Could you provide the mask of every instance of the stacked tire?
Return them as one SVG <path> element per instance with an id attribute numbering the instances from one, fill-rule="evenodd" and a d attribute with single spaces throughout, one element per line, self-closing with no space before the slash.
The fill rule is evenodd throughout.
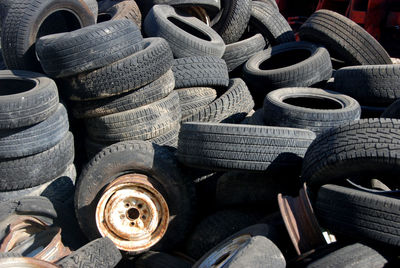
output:
<path id="1" fill-rule="evenodd" d="M 181 116 L 178 93 L 173 92 L 175 84 L 172 70 L 172 54 L 168 44 L 163 38 L 142 38 L 139 28 L 131 20 L 112 20 L 78 30 L 74 32 L 43 37 L 38 42 L 36 49 L 44 69 L 48 74 L 62 79 L 62 91 L 71 100 L 73 112 L 76 118 L 84 119 L 88 136 L 86 144 L 88 155 L 92 156 L 106 146 L 120 141 L 133 140 L 147 140 L 172 146 L 176 144 Z M 64 53 L 66 51 L 75 51 L 74 55 Z M 82 43 L 82 37 L 88 42 Z M 87 54 L 87 49 L 93 53 Z"/>
<path id="2" fill-rule="evenodd" d="M 68 116 L 64 105 L 59 102 L 57 87 L 54 81 L 41 74 L 25 71 L 13 71 L 5 70 L 0 72 L 0 79 L 2 86 L 1 107 L 1 133 L 0 142 L 1 190 L 0 197 L 2 201 L 15 199 L 24 195 L 44 195 L 53 200 L 64 201 L 73 194 L 76 175 L 74 164 L 74 145 L 73 136 L 69 130 Z"/>

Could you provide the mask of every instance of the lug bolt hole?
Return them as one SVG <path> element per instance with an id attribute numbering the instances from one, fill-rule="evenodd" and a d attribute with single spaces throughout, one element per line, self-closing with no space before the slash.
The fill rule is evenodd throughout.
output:
<path id="1" fill-rule="evenodd" d="M 127 203 L 126 202 L 125 207 L 129 207 L 129 204 Z"/>
<path id="2" fill-rule="evenodd" d="M 135 224 L 134 222 L 130 222 L 130 226 L 132 227 L 136 225 Z"/>
<path id="3" fill-rule="evenodd" d="M 144 221 L 146 218 L 146 216 L 143 215 L 142 218 Z"/>
<path id="4" fill-rule="evenodd" d="M 138 204 L 138 208 L 140 209 L 144 206 L 142 204 Z"/>

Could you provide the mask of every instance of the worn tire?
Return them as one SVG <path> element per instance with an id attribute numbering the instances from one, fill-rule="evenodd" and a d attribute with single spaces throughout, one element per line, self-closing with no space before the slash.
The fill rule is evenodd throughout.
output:
<path id="1" fill-rule="evenodd" d="M 96 226 L 95 216 L 96 206 L 99 199 L 99 192 L 114 179 L 116 175 L 129 172 L 133 170 L 138 173 L 142 173 L 150 176 L 161 192 L 168 205 L 171 220 L 166 233 L 162 239 L 151 250 L 166 250 L 173 247 L 184 239 L 189 230 L 193 212 L 193 197 L 194 191 L 193 184 L 187 178 L 183 177 L 177 165 L 177 162 L 172 152 L 166 148 L 161 147 L 157 145 L 142 141 L 128 141 L 115 144 L 106 148 L 94 157 L 83 170 L 78 181 L 75 194 L 75 206 L 77 218 L 80 225 L 85 234 L 91 239 L 96 238 L 100 236 Z M 91 188 L 86 186 L 91 184 Z"/>
<path id="2" fill-rule="evenodd" d="M 221 0 L 221 11 L 211 23 L 213 28 L 219 33 L 226 44 L 230 44 L 238 41 L 242 35 L 245 31 L 248 23 L 250 19 L 251 0 Z"/>
<path id="3" fill-rule="evenodd" d="M 23 196 L 42 196 L 48 198 L 52 202 L 64 202 L 72 196 L 73 196 L 75 190 L 76 170 L 74 165 L 70 164 L 64 172 L 60 175 L 46 183 L 29 188 L 13 191 L 6 191 L 0 192 L 0 202 L 15 200 Z"/>
<path id="4" fill-rule="evenodd" d="M 258 53 L 249 59 L 245 65 L 243 71 L 244 79 L 257 96 L 263 93 L 262 100 L 266 93 L 274 89 L 286 87 L 307 87 L 330 78 L 332 73 L 332 67 L 328 51 L 326 49 L 307 42 L 291 42 L 278 45 Z"/>
<path id="5" fill-rule="evenodd" d="M 174 80 L 174 76 L 171 69 L 159 78 L 147 85 L 136 90 L 130 91 L 119 95 L 97 100 L 74 102 L 73 109 L 72 108 L 73 113 L 76 118 L 90 118 L 109 115 L 114 113 L 118 113 L 144 106 L 162 99 L 168 96 L 174 88 L 175 83 Z"/>
<path id="6" fill-rule="evenodd" d="M 107 115 L 105 116 L 86 119 L 86 125 L 89 137 L 93 140 L 99 142 L 116 142 L 126 140 L 148 140 L 164 134 L 177 126 L 181 119 L 181 113 L 178 93 L 172 92 L 169 96 L 156 102 L 144 106 L 119 113 Z"/>
<path id="7" fill-rule="evenodd" d="M 188 237 L 184 246 L 184 252 L 191 257 L 197 260 L 199 259 L 210 250 L 224 240 L 230 236 L 249 226 L 256 224 L 261 219 L 262 215 L 250 209 L 244 210 L 236 210 L 230 209 L 228 210 L 224 210 L 218 211 L 208 216 L 199 222 Z M 256 231 L 259 231 L 258 227 Z M 271 230 L 267 230 L 268 233 Z"/>
<path id="8" fill-rule="evenodd" d="M 77 267 L 98 268 L 104 268 L 115 267 L 122 258 L 120 251 L 118 249 L 109 238 L 103 237 L 90 242 L 84 246 L 73 252 L 56 263 L 60 268 L 73 268 Z"/>
<path id="9" fill-rule="evenodd" d="M 359 239 L 365 239 L 383 243 L 387 245 L 400 247 L 400 200 L 396 198 L 388 197 L 340 186 L 328 184 L 321 187 L 316 198 L 315 209 L 315 213 L 319 220 L 322 226 L 335 233 Z"/>
<path id="10" fill-rule="evenodd" d="M 255 54 L 263 50 L 267 44 L 261 34 L 257 34 L 249 38 L 226 45 L 225 53 L 222 57 L 223 60 L 225 60 L 229 73 L 234 70 L 243 64 Z"/>
<path id="11" fill-rule="evenodd" d="M 164 38 L 168 41 L 173 53 L 176 58 L 190 57 L 195 56 L 213 56 L 221 58 L 225 50 L 225 44 L 221 37 L 211 28 L 197 18 L 185 16 L 174 9 L 173 7 L 165 5 L 156 5 L 151 9 L 144 22 L 144 30 L 148 36 L 156 36 Z"/>
<path id="12" fill-rule="evenodd" d="M 79 101 L 105 98 L 140 88 L 150 83 L 159 78 L 169 70 L 172 66 L 173 56 L 168 44 L 163 38 L 147 38 L 143 40 L 143 50 L 142 50 L 116 62 L 90 72 L 80 74 L 65 79 L 63 88 L 71 100 Z"/>
<path id="13" fill-rule="evenodd" d="M 191 115 L 185 118 L 182 118 L 182 122 L 228 122 L 238 123 L 242 121 L 248 113 L 252 110 L 254 106 L 254 102 L 248 89 L 245 83 L 240 79 L 231 79 L 228 87 L 227 91 L 220 96 L 208 105 L 197 111 Z"/>
<path id="14" fill-rule="evenodd" d="M 228 86 L 229 82 L 229 77 L 228 73 L 227 66 L 224 60 L 219 58 L 209 56 L 207 57 L 191 57 L 175 59 L 173 65 L 172 70 L 174 74 L 175 80 L 175 88 L 204 87 L 222 86 L 224 87 Z"/>
<path id="15" fill-rule="evenodd" d="M 15 71 L 5 70 L 0 72 L 0 82 L 3 88 L 2 96 L 0 96 L 0 129 L 10 129 L 29 126 L 41 122 L 50 116 L 57 108 L 59 101 L 57 87 L 54 81 L 41 74 L 25 71 Z"/>
<path id="16" fill-rule="evenodd" d="M 389 65 L 356 66 L 341 68 L 335 72 L 334 83 L 334 90 L 350 96 L 358 100 L 362 105 L 379 106 L 389 105 L 399 98 L 400 98 L 400 65 L 391 64 Z"/>
<path id="17" fill-rule="evenodd" d="M 292 29 L 286 19 L 280 14 L 278 9 L 271 3 L 264 2 L 260 1 L 251 1 L 251 12 L 250 25 L 254 26 L 268 41 L 273 46 L 277 44 L 296 41 L 294 33 Z"/>
<path id="18" fill-rule="evenodd" d="M 266 97 L 264 101 L 264 121 L 266 125 L 288 127 L 307 129 L 319 134 L 333 127 L 337 126 L 360 119 L 361 111 L 360 106 L 356 100 L 348 96 L 331 91 L 314 88 L 282 88 L 270 92 Z"/>
<path id="19" fill-rule="evenodd" d="M 97 0 L 83 0 L 87 5 L 89 9 L 92 13 L 94 18 L 95 18 L 95 21 L 97 21 L 98 13 L 98 5 Z"/>
<path id="20" fill-rule="evenodd" d="M 299 35 L 301 40 L 309 41 L 326 47 L 333 58 L 341 60 L 347 65 L 364 65 L 387 64 L 392 64 L 390 57 L 383 47 L 365 30 L 351 20 L 335 12 L 327 10 L 319 10 L 312 14 L 299 30 Z"/>
<path id="21" fill-rule="evenodd" d="M 217 95 L 216 90 L 212 88 L 202 87 L 194 87 L 192 88 L 185 88 L 174 90 L 178 93 L 180 106 L 181 106 L 182 118 L 188 117 L 197 112 L 198 110 L 203 108 L 208 105 L 216 99 Z"/>
<path id="22" fill-rule="evenodd" d="M 18 70 L 28 70 L 42 72 L 42 69 L 35 55 L 35 44 L 36 40 L 43 36 L 51 34 L 74 30 L 94 24 L 95 20 L 91 12 L 87 6 L 83 5 L 80 0 L 58 0 L 54 1 L 40 0 L 15 0 L 13 3 L 13 8 L 9 10 L 2 28 L 1 45 L 5 62 L 9 69 Z M 56 14 L 56 11 L 61 9 L 65 12 L 61 14 Z M 74 20 L 69 16 L 75 16 Z M 61 23 L 60 18 L 65 22 Z M 43 26 L 44 20 L 47 23 Z"/>
<path id="23" fill-rule="evenodd" d="M 40 153 L 54 146 L 61 141 L 68 131 L 69 127 L 67 111 L 63 105 L 59 103 L 57 110 L 46 119 L 43 121 L 34 125 L 24 128 L 12 129 L 0 131 L 0 159 L 22 157 Z"/>
<path id="24" fill-rule="evenodd" d="M 133 21 L 140 29 L 142 24 L 142 16 L 138 6 L 135 1 L 131 0 L 101 0 L 99 3 L 99 11 L 98 22 L 110 20 L 116 20 L 127 19 Z"/>
<path id="25" fill-rule="evenodd" d="M 233 253 L 228 251 L 228 256 L 223 261 L 223 267 L 230 268 L 253 267 L 273 267 L 282 268 L 286 267 L 286 262 L 282 253 L 274 243 L 264 236 L 253 236 L 241 245 L 241 247 L 237 246 L 237 251 Z M 228 242 L 221 243 L 207 253 L 193 266 L 197 268 L 202 267 L 207 267 L 210 262 L 214 265 L 219 264 L 219 259 L 215 260 L 212 255 L 216 254 L 221 248 L 224 248 Z M 210 260 L 206 258 L 210 256 Z M 230 239 L 235 239 L 235 236 Z M 224 254 L 220 258 L 225 256 Z"/>
<path id="26" fill-rule="evenodd" d="M 308 130 L 287 128 L 215 123 L 186 123 L 182 125 L 179 136 L 178 149 L 177 154 L 179 161 L 186 165 L 205 169 L 218 170 L 226 170 L 267 171 L 290 169 L 295 170 L 301 167 L 302 158 L 311 142 L 315 139 L 315 134 Z"/>
<path id="27" fill-rule="evenodd" d="M 71 133 L 67 133 L 64 137 L 58 144 L 43 152 L 22 158 L 9 159 L 0 161 L 0 191 L 6 191 L 24 189 L 33 187 L 47 182 L 53 179 L 62 173 L 73 161 L 74 155 L 73 137 Z"/>
<path id="28" fill-rule="evenodd" d="M 141 50 L 143 46 L 142 37 L 140 30 L 134 22 L 125 19 L 124 20 L 110 21 L 104 22 L 83 28 L 72 32 L 49 35 L 40 38 L 36 44 L 36 51 L 43 69 L 49 76 L 58 78 L 65 77 L 94 70 L 118 61 L 131 55 Z"/>
<path id="29" fill-rule="evenodd" d="M 350 178 L 354 179 L 359 178 L 365 180 L 375 177 L 383 181 L 396 181 L 398 172 L 400 172 L 400 159 L 397 157 L 400 152 L 400 121 L 395 119 L 364 119 L 334 128 L 318 136 L 310 146 L 304 158 L 302 172 L 302 178 L 307 181 L 308 186 L 315 189 L 322 185 L 330 183 L 339 183 L 344 180 Z"/>

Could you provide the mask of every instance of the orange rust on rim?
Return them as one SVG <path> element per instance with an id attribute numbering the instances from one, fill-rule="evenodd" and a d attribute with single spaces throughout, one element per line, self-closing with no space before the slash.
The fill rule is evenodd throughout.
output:
<path id="1" fill-rule="evenodd" d="M 57 227 L 50 227 L 41 221 L 34 217 L 28 216 L 19 216 L 14 222 L 9 225 L 9 232 L 3 240 L 0 247 L 0 252 L 11 252 L 17 245 L 21 245 L 24 241 L 33 240 L 32 235 L 38 235 L 35 238 L 36 242 L 40 242 L 40 240 L 44 240 L 43 243 L 37 246 L 43 246 L 42 250 L 33 256 L 36 259 L 52 262 L 56 262 L 62 258 L 70 254 L 71 252 L 69 248 L 64 246 L 61 239 L 61 228 Z M 47 244 L 48 237 L 52 237 L 51 241 Z"/>
<path id="2" fill-rule="evenodd" d="M 28 268 L 56 268 L 60 266 L 44 261 L 33 258 L 27 257 L 11 257 L 9 258 L 0 258 L 0 267 L 5 268 L 25 267 Z"/>
<path id="3" fill-rule="evenodd" d="M 210 26 L 210 22 L 211 22 L 210 18 L 207 13 L 205 9 L 201 7 L 197 6 L 192 6 L 185 8 L 186 12 L 187 12 L 191 15 L 197 18 L 203 22 L 207 25 Z"/>
<path id="4" fill-rule="evenodd" d="M 124 251 L 139 253 L 155 245 L 165 234 L 168 226 L 169 218 L 169 211 L 168 206 L 164 198 L 155 188 L 148 177 L 142 174 L 127 174 L 119 177 L 109 184 L 104 191 L 96 207 L 96 225 L 101 235 L 110 238 L 118 248 Z"/>
<path id="5" fill-rule="evenodd" d="M 278 195 L 278 202 L 281 214 L 290 237 L 296 251 L 298 255 L 305 253 L 318 247 L 327 244 L 323 236 L 319 225 L 315 216 L 307 194 L 307 189 L 305 183 L 303 187 L 299 192 L 299 196 L 295 198 L 288 196 Z"/>

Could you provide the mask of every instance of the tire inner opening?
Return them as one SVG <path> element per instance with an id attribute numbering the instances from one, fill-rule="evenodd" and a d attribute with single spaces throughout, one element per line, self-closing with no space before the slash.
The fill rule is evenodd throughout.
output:
<path id="1" fill-rule="evenodd" d="M 38 33 L 36 38 L 38 39 L 43 36 L 57 33 L 68 32 L 76 30 L 82 28 L 82 26 L 78 18 L 71 12 L 65 10 L 61 10 L 53 13 L 46 18 L 40 26 Z"/>
<path id="2" fill-rule="evenodd" d="M 211 41 L 211 38 L 207 35 L 198 30 L 190 25 L 180 20 L 173 17 L 168 17 L 168 20 L 186 32 L 196 37 L 207 41 Z"/>
<path id="3" fill-rule="evenodd" d="M 289 97 L 283 100 L 284 103 L 289 104 L 295 106 L 306 108 L 317 109 L 323 110 L 342 109 L 343 105 L 339 102 L 331 99 L 319 97 L 314 97 L 308 96 L 306 97 Z"/>
<path id="4" fill-rule="evenodd" d="M 294 49 L 296 50 L 285 51 L 271 56 L 271 57 L 260 64 L 259 69 L 264 70 L 278 69 L 281 68 L 293 65 L 305 60 L 311 56 L 311 52 L 307 50 L 303 49 Z"/>
<path id="5" fill-rule="evenodd" d="M 129 220 L 136 220 L 140 215 L 139 211 L 135 208 L 131 208 L 127 211 L 127 215 L 126 215 Z"/>
<path id="6" fill-rule="evenodd" d="M 12 79 L 1 79 L 0 85 L 0 95 L 4 96 L 16 94 L 31 90 L 32 89 L 36 86 L 35 82 L 30 80 Z"/>
<path id="7" fill-rule="evenodd" d="M 106 13 L 102 13 L 100 14 L 99 14 L 97 19 L 97 23 L 106 22 L 104 21 L 109 21 L 113 18 L 112 17 L 110 14 Z"/>

